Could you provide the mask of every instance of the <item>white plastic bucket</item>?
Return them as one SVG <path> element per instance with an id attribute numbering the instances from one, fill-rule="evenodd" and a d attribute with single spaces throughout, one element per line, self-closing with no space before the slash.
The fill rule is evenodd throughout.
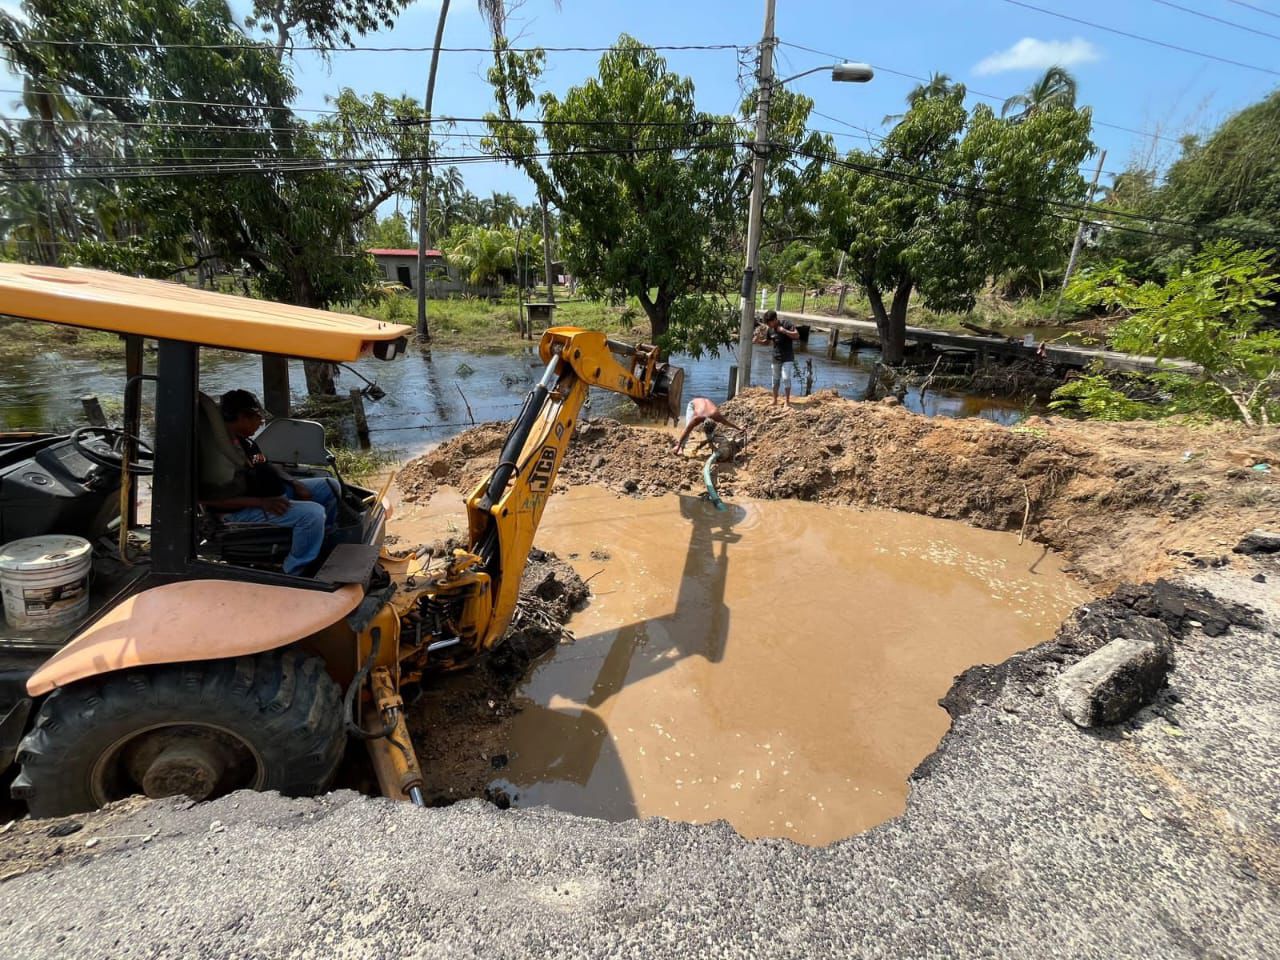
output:
<path id="1" fill-rule="evenodd" d="M 89 594 L 89 577 L 92 560 L 91 543 L 83 538 L 66 535 L 47 535 L 16 540 L 0 548 L 0 591 L 3 595 L 5 617 L 10 626 L 21 629 L 36 629 L 60 627 L 83 620 L 88 612 Z"/>

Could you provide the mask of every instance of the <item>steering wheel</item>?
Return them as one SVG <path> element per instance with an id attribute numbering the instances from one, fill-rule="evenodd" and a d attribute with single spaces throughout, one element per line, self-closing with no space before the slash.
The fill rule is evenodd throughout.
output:
<path id="1" fill-rule="evenodd" d="M 86 425 L 73 431 L 69 438 L 75 449 L 90 462 L 111 470 L 127 469 L 130 474 L 147 476 L 153 473 L 154 452 L 150 446 L 136 438 L 132 438 L 121 429 Z M 134 459 L 126 465 L 124 461 L 124 449 L 127 441 L 132 441 L 134 449 Z"/>

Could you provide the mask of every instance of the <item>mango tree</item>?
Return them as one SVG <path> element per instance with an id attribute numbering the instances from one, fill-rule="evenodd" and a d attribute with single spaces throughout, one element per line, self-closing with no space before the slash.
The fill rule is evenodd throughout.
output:
<path id="1" fill-rule="evenodd" d="M 829 165 L 816 191 L 817 218 L 830 247 L 847 252 L 846 274 L 863 288 L 876 319 L 885 363 L 898 364 L 903 360 L 908 306 L 914 293 L 934 309 L 969 310 L 988 277 L 1016 268 L 1041 269 L 1063 259 L 1086 186 L 1078 168 L 1091 149 L 1089 111 L 1050 107 L 1012 121 L 1000 119 L 985 105 L 966 112 L 963 88 L 947 87 L 917 97 L 875 152 L 856 150 Z"/>

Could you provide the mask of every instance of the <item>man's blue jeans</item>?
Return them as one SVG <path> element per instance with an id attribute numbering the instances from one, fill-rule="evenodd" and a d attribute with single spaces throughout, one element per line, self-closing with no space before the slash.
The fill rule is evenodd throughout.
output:
<path id="1" fill-rule="evenodd" d="M 260 508 L 245 508 L 222 516 L 226 522 L 267 523 L 292 528 L 291 549 L 284 562 L 283 569 L 286 574 L 300 573 L 317 557 L 323 544 L 326 527 L 333 524 L 337 516 L 338 498 L 336 481 L 330 478 L 304 478 L 297 481 L 311 492 L 312 500 L 298 500 L 292 488 L 288 489 L 285 494 L 290 501 L 289 508 L 281 515 L 271 515 Z"/>

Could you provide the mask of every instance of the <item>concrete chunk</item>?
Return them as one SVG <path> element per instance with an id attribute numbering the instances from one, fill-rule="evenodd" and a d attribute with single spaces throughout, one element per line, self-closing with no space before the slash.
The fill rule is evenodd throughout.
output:
<path id="1" fill-rule="evenodd" d="M 1151 700 L 1164 684 L 1172 663 L 1171 644 L 1118 637 L 1063 672 L 1055 686 L 1062 715 L 1082 728 L 1122 722 Z"/>
<path id="2" fill-rule="evenodd" d="M 1280 532 L 1259 529 L 1255 529 L 1245 536 L 1237 546 L 1233 548 L 1233 552 L 1246 555 L 1260 555 L 1280 553 Z"/>

